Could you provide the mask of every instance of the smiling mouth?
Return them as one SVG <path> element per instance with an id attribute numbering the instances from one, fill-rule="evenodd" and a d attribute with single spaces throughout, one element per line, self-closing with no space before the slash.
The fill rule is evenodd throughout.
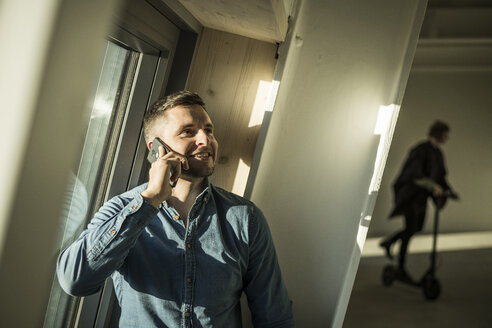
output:
<path id="1" fill-rule="evenodd" d="M 206 160 L 213 157 L 212 156 L 211 153 L 207 152 L 203 152 L 195 154 L 188 156 L 190 157 L 199 160 Z"/>

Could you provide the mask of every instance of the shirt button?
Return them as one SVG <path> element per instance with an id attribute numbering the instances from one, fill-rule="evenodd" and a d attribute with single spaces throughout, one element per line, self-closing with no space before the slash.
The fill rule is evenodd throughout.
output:
<path id="1" fill-rule="evenodd" d="M 179 215 L 174 215 L 174 217 L 172 217 L 176 220 L 179 220 L 180 219 Z"/>
<path id="2" fill-rule="evenodd" d="M 208 201 L 208 196 L 205 196 L 204 198 L 204 202 L 207 203 Z"/>
<path id="3" fill-rule="evenodd" d="M 188 317 L 192 316 L 191 315 L 191 313 L 189 312 L 185 312 L 185 316 Z"/>
<path id="4" fill-rule="evenodd" d="M 110 231 L 110 234 L 113 235 L 116 233 L 116 230 L 114 229 Z"/>
<path id="5" fill-rule="evenodd" d="M 191 283 L 192 282 L 192 278 L 191 277 L 187 277 L 186 279 L 187 283 Z"/>
<path id="6" fill-rule="evenodd" d="M 189 250 L 191 248 L 191 244 L 189 243 L 187 243 L 186 246 Z"/>
<path id="7" fill-rule="evenodd" d="M 138 205 L 133 205 L 132 208 L 134 210 L 136 210 L 138 207 Z"/>

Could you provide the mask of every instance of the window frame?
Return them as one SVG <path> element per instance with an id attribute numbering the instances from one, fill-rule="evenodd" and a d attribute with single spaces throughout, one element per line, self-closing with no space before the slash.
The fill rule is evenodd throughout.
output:
<path id="1" fill-rule="evenodd" d="M 107 186 L 101 203 L 103 203 L 112 197 L 125 191 L 130 188 L 130 177 L 135 170 L 140 171 L 144 165 L 145 147 L 142 147 L 141 136 L 142 120 L 147 108 L 159 95 L 165 83 L 164 77 L 170 62 L 169 58 L 174 48 L 168 49 L 158 49 L 124 29 L 116 26 L 107 39 L 122 44 L 131 50 L 140 52 L 134 79 L 121 130 L 116 146 L 116 150 L 110 172 L 106 172 Z M 103 288 L 96 294 L 82 298 L 79 304 L 77 316 L 74 325 L 81 328 L 90 327 L 107 327 L 115 297 L 111 280 L 108 278 Z M 103 204 L 97 204 L 97 208 Z"/>
<path id="2" fill-rule="evenodd" d="M 142 131 L 142 123 L 145 112 L 149 106 L 167 92 L 166 87 L 169 82 L 175 88 L 183 89 L 186 82 L 198 36 L 193 30 L 183 31 L 165 17 L 161 11 L 155 8 L 146 1 L 132 1 L 127 8 L 116 15 L 112 32 L 108 35 L 108 39 L 140 53 L 133 84 L 111 169 L 107 178 L 107 187 L 103 198 L 103 202 L 141 183 L 147 174 L 148 166 L 146 162 L 146 148 Z M 74 324 L 75 327 L 108 327 L 111 323 L 113 306 L 116 300 L 111 279 L 107 279 L 104 286 L 100 292 L 80 299 Z M 184 55 L 188 60 L 179 60 L 175 67 L 171 66 L 176 52 L 180 56 Z M 152 21 L 152 30 L 147 24 L 141 22 Z M 170 78 L 171 67 L 175 78 Z M 161 31 L 156 35 L 155 30 Z"/>

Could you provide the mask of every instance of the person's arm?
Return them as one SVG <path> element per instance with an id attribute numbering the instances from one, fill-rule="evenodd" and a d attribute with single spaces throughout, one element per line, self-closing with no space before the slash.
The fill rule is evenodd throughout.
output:
<path id="1" fill-rule="evenodd" d="M 265 218 L 259 209 L 256 208 L 250 219 L 249 230 L 249 248 L 250 246 L 248 267 L 244 283 L 244 287 L 252 317 L 253 324 L 255 328 L 290 328 L 295 326 L 292 311 L 291 302 L 288 297 L 287 291 L 282 278 L 272 238 Z"/>
<path id="2" fill-rule="evenodd" d="M 106 279 L 116 270 L 122 266 L 130 250 L 135 244 L 142 231 L 157 214 L 157 208 L 161 203 L 169 198 L 172 192 L 169 181 L 176 181 L 181 173 L 181 167 L 189 169 L 185 156 L 172 152 L 166 154 L 164 148 L 160 146 L 158 159 L 152 163 L 149 173 L 149 181 L 145 189 L 139 193 L 140 189 L 135 189 L 109 201 L 98 211 L 86 229 L 77 240 L 60 254 L 57 263 L 57 274 L 61 287 L 69 294 L 76 296 L 84 296 L 92 294 L 98 291 Z M 171 168 L 175 170 L 171 177 Z"/>
<path id="3" fill-rule="evenodd" d="M 75 296 L 84 296 L 92 294 L 98 291 L 109 276 L 122 265 L 126 257 L 138 238 L 141 232 L 155 216 L 158 210 L 148 203 L 143 201 L 142 196 L 136 191 L 131 198 L 115 197 L 100 208 L 80 237 L 59 255 L 57 265 L 57 274 L 61 287 L 69 294 Z"/>
<path id="4" fill-rule="evenodd" d="M 432 192 L 433 189 L 438 185 L 436 182 L 429 178 L 421 178 L 415 180 L 415 184 L 416 184 L 421 187 L 428 190 L 428 191 Z"/>
<path id="5" fill-rule="evenodd" d="M 441 196 L 446 188 L 436 181 L 433 180 L 424 174 L 424 168 L 426 161 L 428 157 L 428 150 L 429 144 L 423 143 L 416 147 L 411 151 L 403 172 L 402 175 L 402 181 L 410 181 L 419 187 L 425 189 L 431 193 L 435 196 Z"/>
<path id="6" fill-rule="evenodd" d="M 446 166 L 444 160 L 444 155 L 442 155 L 442 162 L 438 163 L 442 172 L 442 176 L 440 178 L 437 182 L 442 188 L 445 193 L 450 197 L 456 199 L 460 198 L 459 197 L 457 193 L 456 193 L 447 180 L 447 171 Z"/>

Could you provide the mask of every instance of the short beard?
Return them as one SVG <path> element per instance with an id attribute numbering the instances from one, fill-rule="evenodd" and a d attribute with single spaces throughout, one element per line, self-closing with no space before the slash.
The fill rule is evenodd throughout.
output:
<path id="1" fill-rule="evenodd" d="M 188 170 L 182 170 L 182 172 L 181 174 L 184 179 L 189 178 L 206 178 L 212 175 L 214 172 L 215 167 L 212 167 L 212 168 L 205 170 L 204 169 L 198 170 L 191 168 Z"/>

